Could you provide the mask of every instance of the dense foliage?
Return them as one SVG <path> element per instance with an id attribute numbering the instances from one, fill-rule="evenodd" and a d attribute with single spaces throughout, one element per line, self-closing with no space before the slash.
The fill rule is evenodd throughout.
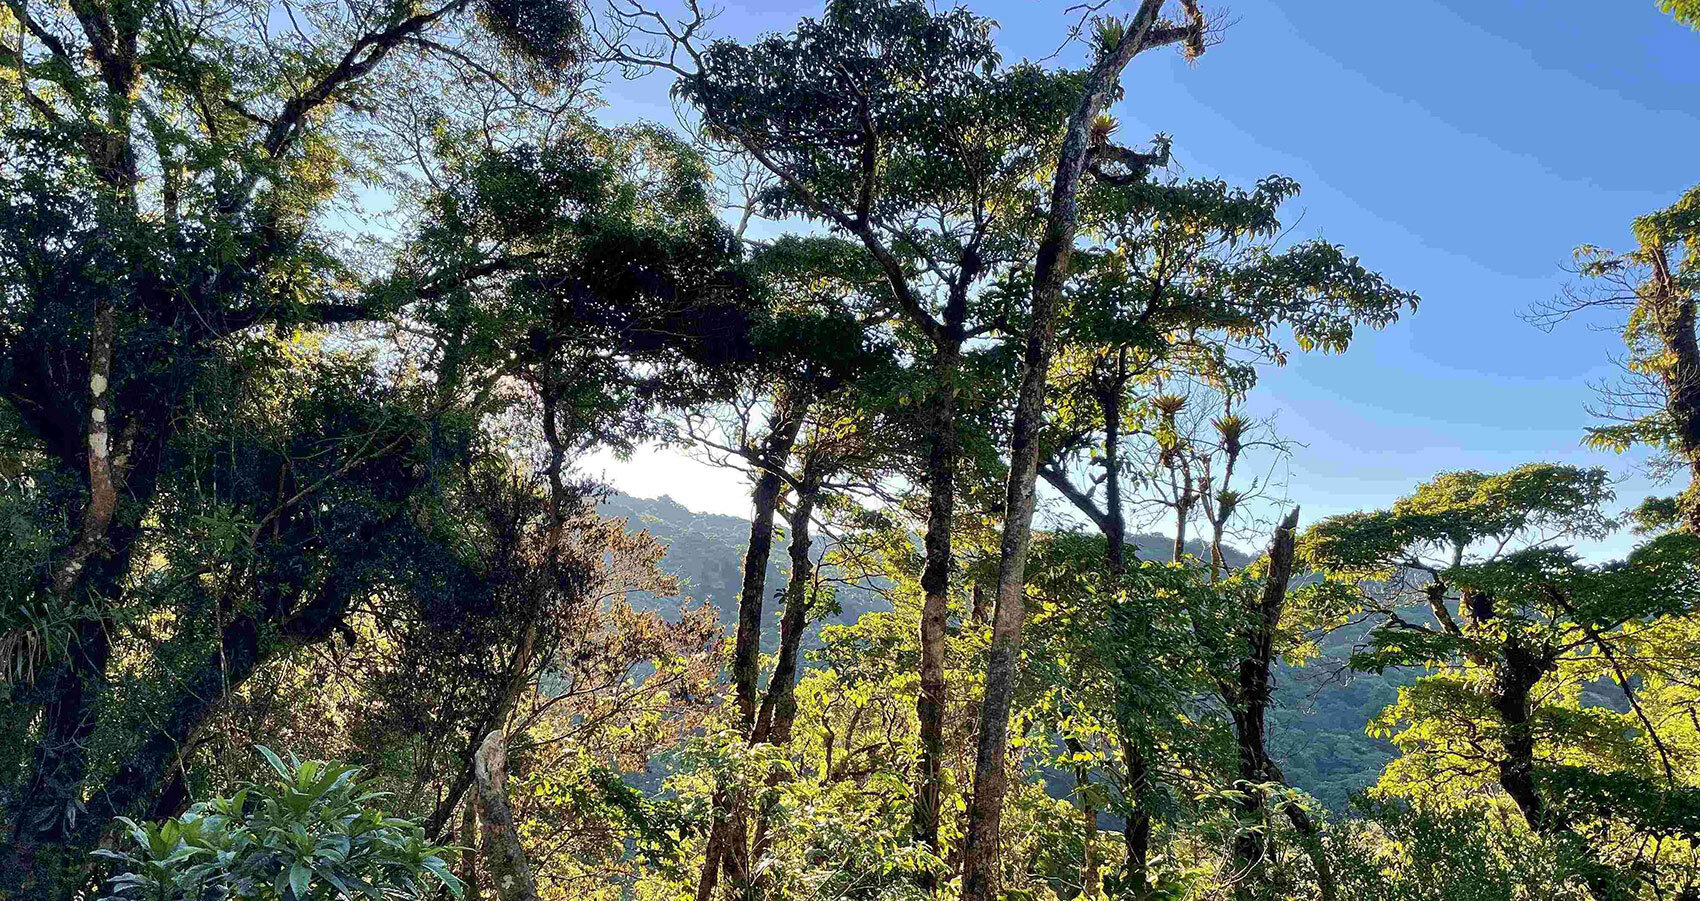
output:
<path id="1" fill-rule="evenodd" d="M 361 784 L 358 769 L 344 764 L 291 759 L 287 764 L 263 746 L 260 750 L 276 773 L 276 778 L 243 788 L 230 797 L 197 802 L 181 816 L 156 824 L 137 824 L 124 818 L 123 850 L 96 852 L 116 864 L 121 873 L 110 880 L 111 900 L 229 897 L 299 901 L 358 896 L 424 899 L 440 886 L 459 896 L 465 887 L 449 872 L 443 849 L 428 845 L 417 822 L 387 816 L 373 804 L 384 797 Z"/>
<path id="2" fill-rule="evenodd" d="M 717 34 L 700 4 L 558 0 L 3 1 L 0 25 L 0 899 L 780 899 L 1690 899 L 1700 893 L 1700 188 L 1633 222 L 1633 250 L 1580 249 L 1577 287 L 1530 315 L 1543 326 L 1605 310 L 1628 350 L 1587 440 L 1599 450 L 1651 449 L 1649 472 L 1672 490 L 1622 510 L 1607 471 L 1546 463 L 1436 474 L 1386 508 L 1306 522 L 1272 475 L 1298 449 L 1245 411 L 1263 373 L 1303 353 L 1337 354 L 1418 310 L 1419 300 L 1334 241 L 1288 239 L 1297 182 L 1275 174 L 1246 185 L 1174 175 L 1168 134 L 1139 151 L 1119 143 L 1114 105 L 1139 97 L 1137 57 L 1167 47 L 1196 62 L 1223 33 L 1195 0 L 1082 5 L 1055 58 L 1005 60 L 996 23 L 969 8 L 909 0 L 828 0 L 818 14 L 748 42 Z M 581 471 L 586 456 L 661 442 L 749 478 L 751 518 L 713 518 L 615 495 Z M 685 129 L 599 121 L 599 78 L 669 79 Z M 1629 528 L 1631 550 L 1604 562 L 1586 548 Z M 1669 0 L 1677 21 L 1700 25 L 1693 4 Z M 1055 515 L 1033 528 L 1042 481 Z"/>

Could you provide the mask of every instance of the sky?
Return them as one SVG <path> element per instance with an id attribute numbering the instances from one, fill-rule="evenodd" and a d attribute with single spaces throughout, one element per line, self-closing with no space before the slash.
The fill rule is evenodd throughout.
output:
<path id="1" fill-rule="evenodd" d="M 1142 55 L 1125 72 L 1126 97 L 1114 109 L 1125 141 L 1163 131 L 1174 138 L 1175 174 L 1247 184 L 1273 172 L 1297 178 L 1305 190 L 1286 210 L 1293 240 L 1321 237 L 1341 244 L 1396 285 L 1422 295 L 1420 310 L 1382 332 L 1363 332 L 1345 355 L 1295 355 L 1285 369 L 1266 371 L 1249 405 L 1300 447 L 1281 475 L 1305 519 L 1386 505 L 1438 470 L 1469 468 L 1490 471 L 1536 460 L 1604 466 L 1626 477 L 1619 498 L 1627 507 L 1651 489 L 1633 474 L 1635 461 L 1581 447 L 1593 385 L 1612 376 L 1617 336 L 1577 322 L 1544 334 L 1518 316 L 1572 279 L 1563 269 L 1579 243 L 1628 248 L 1632 217 L 1667 205 L 1700 180 L 1700 36 L 1658 12 L 1655 0 L 1403 0 L 1397 3 L 1356 0 L 1235 0 L 1227 8 L 1205 1 L 1228 22 L 1220 43 L 1193 64 L 1166 49 Z M 597 456 L 582 467 L 643 498 L 666 494 L 697 512 L 748 515 L 748 487 L 743 478 L 669 450 L 645 449 L 627 461 Z M 1050 57 L 1065 34 L 1067 0 L 969 0 L 967 6 L 1000 22 L 998 42 L 1008 60 Z M 821 3 L 725 1 L 713 30 L 738 39 L 789 28 Z M 605 121 L 677 121 L 662 77 L 607 84 Z"/>

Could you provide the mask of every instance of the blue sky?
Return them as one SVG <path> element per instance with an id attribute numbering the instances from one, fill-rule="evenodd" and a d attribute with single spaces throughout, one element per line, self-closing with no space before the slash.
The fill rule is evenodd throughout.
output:
<path id="1" fill-rule="evenodd" d="M 1234 0 L 1222 42 L 1193 65 L 1164 50 L 1137 59 L 1124 80 L 1128 97 L 1114 109 L 1127 139 L 1162 131 L 1173 136 L 1179 175 L 1219 177 L 1243 184 L 1275 172 L 1298 178 L 1305 191 L 1288 209 L 1295 239 L 1325 236 L 1424 299 L 1419 312 L 1382 333 L 1364 333 L 1345 356 L 1296 356 L 1286 369 L 1266 373 L 1253 408 L 1276 417 L 1282 435 L 1303 444 L 1290 466 L 1289 494 L 1312 517 L 1388 503 L 1424 477 L 1448 468 L 1495 469 L 1537 459 L 1605 465 L 1627 475 L 1634 460 L 1589 452 L 1579 445 L 1592 383 L 1610 377 L 1617 337 L 1576 323 L 1546 335 L 1517 315 L 1562 287 L 1571 250 L 1582 242 L 1627 247 L 1631 218 L 1671 202 L 1700 177 L 1700 36 L 1659 13 L 1654 0 L 1602 3 L 1577 0 L 1296 0 Z M 741 479 L 665 452 L 647 452 L 632 461 L 589 460 L 622 490 L 645 497 L 667 493 L 696 510 L 743 514 L 749 502 Z M 973 0 L 968 6 L 999 21 L 1006 59 L 1047 57 L 1064 34 L 1066 1 Z M 819 3 L 723 2 L 716 32 L 742 37 L 787 29 Z M 674 121 L 662 77 L 608 85 L 604 119 Z M 1638 499 L 1648 486 L 1633 480 L 1621 489 L 1625 502 Z"/>

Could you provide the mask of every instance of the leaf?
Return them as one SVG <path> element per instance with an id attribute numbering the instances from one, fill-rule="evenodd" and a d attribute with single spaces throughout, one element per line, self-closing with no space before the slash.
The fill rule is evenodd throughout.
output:
<path id="1" fill-rule="evenodd" d="M 286 781 L 291 779 L 290 771 L 280 758 L 270 749 L 262 745 L 256 745 L 256 750 L 261 753 L 274 770 Z"/>
<path id="2" fill-rule="evenodd" d="M 289 884 L 291 890 L 298 901 L 306 901 L 310 875 L 311 871 L 303 865 L 295 864 L 289 869 Z"/>
<path id="3" fill-rule="evenodd" d="M 424 859 L 421 864 L 442 882 L 455 897 L 461 897 L 464 890 L 464 883 L 450 871 L 445 861 L 438 857 L 432 856 Z"/>

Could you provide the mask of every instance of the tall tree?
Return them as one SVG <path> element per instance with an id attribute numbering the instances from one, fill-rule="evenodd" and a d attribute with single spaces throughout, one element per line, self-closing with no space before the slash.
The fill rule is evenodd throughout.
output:
<path id="1" fill-rule="evenodd" d="M 1005 757 L 1020 635 L 1025 615 L 1024 587 L 1047 389 L 1058 312 L 1069 273 L 1080 221 L 1079 198 L 1088 169 L 1106 180 L 1138 181 L 1155 165 L 1167 165 L 1169 148 L 1165 139 L 1155 154 L 1137 154 L 1111 144 L 1104 129 L 1094 129 L 1104 108 L 1120 93 L 1121 73 L 1137 54 L 1173 43 L 1184 43 L 1191 58 L 1204 51 L 1206 22 L 1196 0 L 1181 0 L 1185 18 L 1180 24 L 1161 19 L 1165 0 L 1146 0 L 1127 23 L 1108 18 L 1098 22 L 1096 58 L 1084 78 L 1081 97 L 1066 122 L 1050 188 L 1049 205 L 1033 264 L 1033 283 L 1020 386 L 1011 430 L 1010 461 L 986 681 L 982 698 L 973 791 L 964 845 L 964 899 L 979 901 L 995 896 L 999 833 L 1006 786 Z M 1105 174 L 1112 165 L 1127 170 L 1121 174 Z"/>
<path id="2" fill-rule="evenodd" d="M 611 56 L 630 67 L 660 67 L 677 75 L 676 91 L 700 114 L 706 134 L 732 144 L 762 164 L 778 182 L 762 199 L 767 213 L 777 218 L 800 214 L 862 244 L 879 267 L 930 375 L 924 399 L 927 492 L 920 698 L 922 733 L 916 807 L 916 835 L 937 851 L 946 693 L 943 659 L 952 559 L 951 544 L 960 451 L 961 369 L 970 341 L 1004 326 L 984 313 L 976 287 L 1007 267 L 1032 262 L 1033 234 L 1047 227 L 1030 210 L 1047 207 L 1033 187 L 1054 162 L 1067 117 L 1087 96 L 1081 75 L 1047 72 L 1031 64 L 1003 67 L 991 38 L 992 22 L 960 8 L 938 13 L 918 0 L 833 0 L 819 18 L 804 19 L 792 33 L 745 44 L 700 39 L 705 17 L 693 1 L 680 21 L 638 4 L 620 13 L 630 39 L 658 39 L 664 47 L 659 55 L 620 41 Z M 1158 22 L 1154 8 L 1143 15 L 1139 32 L 1120 48 L 1127 53 L 1188 38 L 1189 29 Z M 1075 157 L 1063 197 L 1072 199 L 1087 149 L 1083 132 L 1075 136 Z M 1140 159 L 1129 151 L 1104 150 L 1106 167 Z M 1072 245 L 1071 231 L 1050 236 L 1052 258 Z M 1098 82 L 1090 91 L 1101 95 L 1112 86 Z"/>
<path id="3" fill-rule="evenodd" d="M 1298 191 L 1290 179 L 1270 176 L 1248 191 L 1215 180 L 1097 185 L 1085 198 L 1087 220 L 1097 240 L 1082 251 L 1070 287 L 1054 376 L 1047 453 L 1039 474 L 1106 537 L 1104 569 L 1114 578 L 1124 572 L 1128 511 L 1157 502 L 1173 514 L 1176 561 L 1184 554 L 1190 524 L 1202 517 L 1210 540 L 1212 573 L 1221 574 L 1223 534 L 1257 489 L 1234 480 L 1241 456 L 1263 441 L 1232 406 L 1255 384 L 1258 364 L 1278 365 L 1288 358 L 1286 335 L 1300 350 L 1345 351 L 1358 326 L 1385 327 L 1418 302 L 1415 295 L 1396 289 L 1338 246 L 1319 240 L 1278 247 L 1280 207 Z M 1147 813 L 1136 810 L 1127 820 L 1128 871 L 1143 874 L 1150 829 Z M 1200 431 L 1193 420 L 1210 416 L 1205 400 L 1178 394 L 1175 386 L 1195 381 L 1217 393 L 1227 408 Z M 1145 748 L 1130 741 L 1126 767 L 1149 771 Z"/>
<path id="4" fill-rule="evenodd" d="M 800 529 L 806 551 L 809 520 L 832 464 L 813 452 L 798 449 L 816 408 L 827 402 L 842 404 L 862 379 L 877 384 L 889 351 L 869 328 L 884 320 L 884 282 L 859 246 L 834 239 L 785 237 L 756 249 L 753 270 L 771 296 L 770 316 L 752 332 L 752 352 L 761 359 L 749 369 L 747 386 L 736 401 L 684 412 L 678 419 L 680 439 L 722 464 L 746 470 L 751 478 L 753 511 L 743 565 L 732 666 L 740 738 L 753 745 L 765 743 L 772 724 L 773 687 L 764 703 L 759 692 L 761 639 L 766 617 L 767 577 L 777 524 L 787 496 L 797 492 L 793 529 Z M 722 797 L 699 883 L 698 897 L 712 897 L 722 868 L 736 880 L 748 881 L 748 844 L 743 812 L 726 809 L 730 797 Z M 801 622 L 788 636 L 793 680 Z M 807 568 L 797 569 L 793 547 L 793 579 L 808 580 Z M 805 460 L 799 473 L 793 459 L 813 456 L 813 468 Z M 785 593 L 789 623 L 793 598 Z M 805 599 L 798 597 L 798 616 Z"/>

